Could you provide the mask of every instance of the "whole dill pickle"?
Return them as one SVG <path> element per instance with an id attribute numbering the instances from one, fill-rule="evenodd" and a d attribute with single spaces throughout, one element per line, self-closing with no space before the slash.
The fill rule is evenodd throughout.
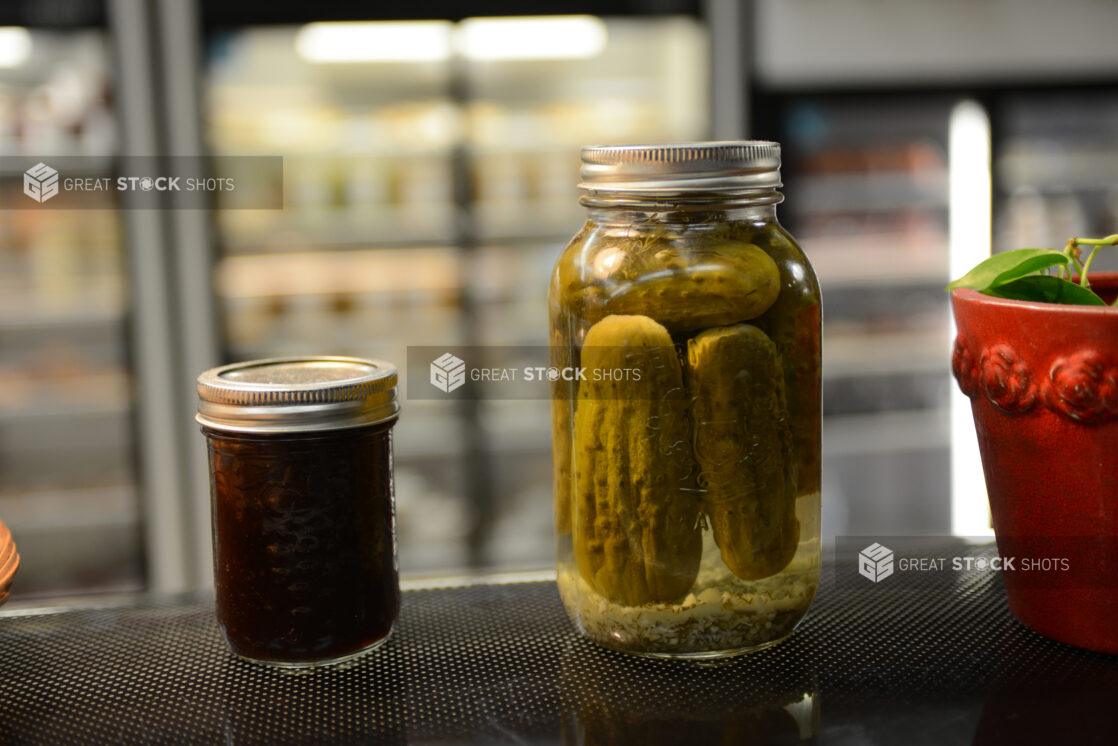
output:
<path id="1" fill-rule="evenodd" d="M 796 518 L 791 446 L 782 365 L 775 345 L 764 332 L 748 323 L 705 331 L 688 341 L 688 384 L 692 407 L 694 453 L 700 472 L 698 477 L 706 513 L 725 564 L 741 579 L 756 580 L 778 573 L 791 561 L 799 542 L 799 524 Z"/>
<path id="2" fill-rule="evenodd" d="M 780 292 L 781 282 L 779 269 L 771 257 L 755 245 L 742 242 L 724 241 L 694 250 L 681 250 L 667 247 L 631 258 L 625 266 L 609 277 L 610 282 L 587 289 L 588 294 L 579 305 L 590 320 L 597 320 L 608 315 L 640 314 L 649 316 L 674 334 L 686 335 L 709 327 L 727 325 L 756 318 L 772 307 Z"/>
<path id="3" fill-rule="evenodd" d="M 581 351 L 581 364 L 588 374 L 580 385 L 574 423 L 573 547 L 576 563 L 583 578 L 595 589 L 615 602 L 631 606 L 679 600 L 692 586 L 698 571 L 702 547 L 698 500 L 694 492 L 682 369 L 670 336 L 664 327 L 643 315 L 611 315 L 590 327 Z M 638 380 L 599 379 L 593 372 L 625 368 L 641 372 Z"/>

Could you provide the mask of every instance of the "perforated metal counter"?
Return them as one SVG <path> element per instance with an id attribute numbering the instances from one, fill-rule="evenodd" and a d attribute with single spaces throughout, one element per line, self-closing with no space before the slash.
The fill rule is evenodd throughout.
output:
<path id="1" fill-rule="evenodd" d="M 1118 658 L 1062 646 L 1032 633 L 1010 617 L 997 573 L 957 573 L 874 583 L 849 573 L 826 572 L 812 611 L 793 636 L 778 646 L 727 662 L 706 664 L 637 658 L 600 649 L 578 638 L 564 615 L 553 582 L 493 583 L 406 591 L 397 631 L 384 647 L 347 666 L 298 672 L 268 669 L 234 659 L 223 646 L 208 599 L 199 597 L 60 611 L 0 612 L 0 744 L 297 744 L 332 743 L 653 744 L 820 743 L 828 744 L 1113 743 L 1118 741 Z M 992 547 L 964 550 L 992 556 Z"/>

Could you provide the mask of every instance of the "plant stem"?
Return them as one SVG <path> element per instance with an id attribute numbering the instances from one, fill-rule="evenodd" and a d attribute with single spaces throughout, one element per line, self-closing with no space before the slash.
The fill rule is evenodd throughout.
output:
<path id="1" fill-rule="evenodd" d="M 1078 238 L 1074 238 L 1069 241 L 1070 244 L 1098 246 L 1109 245 L 1114 245 L 1118 244 L 1118 234 L 1113 234 L 1100 239 Z"/>
<path id="2" fill-rule="evenodd" d="M 1082 266 L 1079 260 L 1080 252 L 1078 247 L 1079 241 L 1077 238 L 1073 237 L 1066 242 L 1063 252 L 1069 259 L 1072 265 L 1082 278 L 1084 274 L 1082 270 Z M 1070 279 L 1070 273 L 1067 279 Z"/>
<path id="3" fill-rule="evenodd" d="M 1082 267 L 1080 283 L 1082 287 L 1089 289 L 1090 285 L 1088 278 L 1089 269 L 1098 252 L 1100 245 L 1094 245 Z"/>
<path id="4" fill-rule="evenodd" d="M 1080 285 L 1085 288 L 1089 288 L 1088 272 L 1100 247 L 1106 245 L 1118 245 L 1118 234 L 1113 234 L 1100 239 L 1095 239 L 1072 237 L 1065 246 L 1064 253 L 1070 257 L 1076 266 L 1080 276 Z M 1077 256 L 1079 245 L 1087 245 L 1093 247 L 1086 260 L 1081 264 Z"/>

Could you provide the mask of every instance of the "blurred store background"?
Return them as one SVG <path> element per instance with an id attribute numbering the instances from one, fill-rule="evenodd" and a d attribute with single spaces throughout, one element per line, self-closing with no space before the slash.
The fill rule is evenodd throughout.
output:
<path id="1" fill-rule="evenodd" d="M 94 592 L 190 589 L 211 582 L 205 445 L 193 422 L 193 377 L 210 365 L 278 354 L 331 353 L 385 358 L 403 365 L 408 344 L 546 344 L 546 287 L 553 261 L 583 219 L 577 199 L 578 148 L 585 144 L 752 138 L 780 140 L 785 152 L 783 221 L 800 240 L 821 275 L 825 308 L 824 534 L 981 534 L 988 526 L 969 417 L 959 418 L 949 371 L 951 330 L 945 285 L 952 273 L 990 251 L 1022 246 L 1060 246 L 1071 234 L 1118 233 L 1118 58 L 1107 31 L 1118 26 L 1118 3 L 1097 1 L 996 3 L 851 0 L 646 0 L 536 3 L 530 12 L 503 2 L 430 2 L 386 11 L 377 4 L 156 0 L 25 0 L 0 5 L 0 165 L 0 252 L 0 516 L 10 526 L 24 559 L 13 598 Z M 405 576 L 548 567 L 553 560 L 547 403 L 489 401 L 468 405 L 405 399 L 396 439 L 400 564 Z M 129 210 L 109 192 L 85 210 L 41 210 L 24 198 L 15 158 L 87 155 L 91 174 L 109 173 L 119 155 L 281 155 L 285 167 L 284 210 Z"/>

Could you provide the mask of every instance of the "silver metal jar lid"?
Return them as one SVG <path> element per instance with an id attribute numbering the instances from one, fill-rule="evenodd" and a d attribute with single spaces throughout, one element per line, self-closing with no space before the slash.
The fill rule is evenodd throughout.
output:
<path id="1" fill-rule="evenodd" d="M 234 432 L 275 433 L 339 429 L 381 423 L 395 419 L 399 411 L 397 396 L 397 369 L 389 363 L 346 357 L 315 356 L 277 358 L 242 362 L 211 369 L 201 374 L 197 380 L 198 406 L 197 422 L 209 428 Z"/>
<path id="2" fill-rule="evenodd" d="M 585 147 L 581 152 L 582 159 L 580 189 L 586 195 L 608 195 L 626 193 L 645 195 L 689 193 L 724 195 L 780 187 L 780 144 L 772 141 L 721 141 L 709 142 Z"/>

